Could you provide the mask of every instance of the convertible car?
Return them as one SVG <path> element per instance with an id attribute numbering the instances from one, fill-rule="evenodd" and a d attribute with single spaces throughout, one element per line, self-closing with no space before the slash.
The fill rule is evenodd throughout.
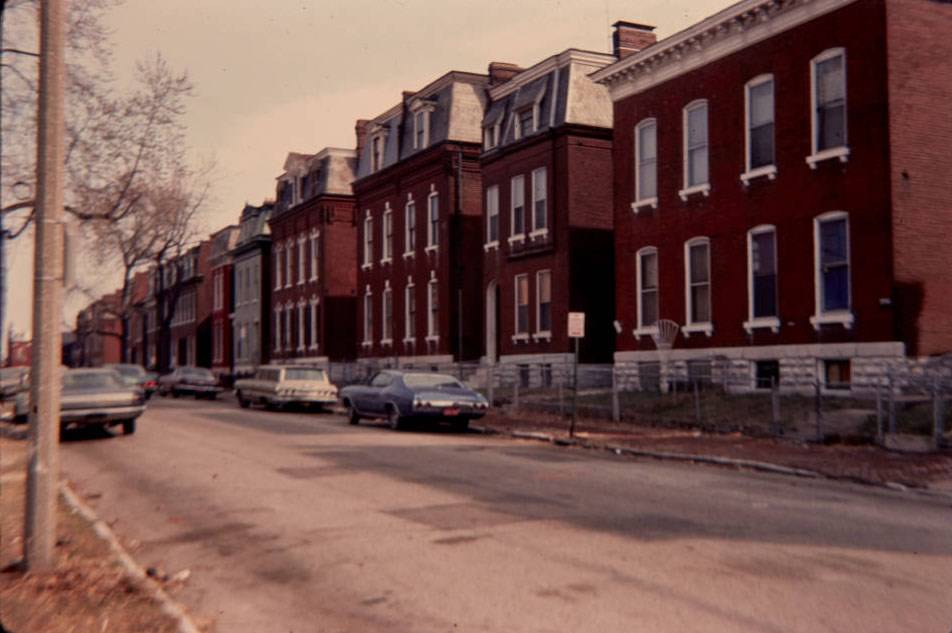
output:
<path id="1" fill-rule="evenodd" d="M 361 418 L 385 418 L 392 429 L 399 429 L 409 419 L 431 419 L 441 421 L 450 421 L 457 430 L 466 430 L 470 420 L 482 417 L 489 408 L 488 401 L 480 394 L 467 387 L 455 378 L 445 374 L 391 370 L 377 372 L 366 384 L 350 385 L 340 390 L 340 400 L 347 410 L 348 421 L 352 424 L 357 424 Z"/>

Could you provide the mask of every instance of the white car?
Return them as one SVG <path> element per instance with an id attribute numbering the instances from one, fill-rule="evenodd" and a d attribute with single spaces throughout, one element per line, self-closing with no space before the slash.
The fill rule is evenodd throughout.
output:
<path id="1" fill-rule="evenodd" d="M 294 405 L 320 408 L 337 403 L 338 389 L 331 383 L 324 369 L 300 366 L 267 365 L 259 368 L 253 377 L 242 379 L 235 382 L 235 394 L 240 406 L 246 408 L 253 404 L 259 404 L 269 408 L 283 408 Z"/>

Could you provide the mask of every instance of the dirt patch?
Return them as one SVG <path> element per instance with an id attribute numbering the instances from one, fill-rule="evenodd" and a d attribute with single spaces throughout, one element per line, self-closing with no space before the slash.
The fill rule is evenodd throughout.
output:
<path id="1" fill-rule="evenodd" d="M 0 569 L 0 620 L 3 630 L 13 633 L 39 632 L 50 633 L 86 632 L 131 633 L 149 632 L 172 633 L 178 630 L 176 621 L 162 612 L 158 603 L 115 563 L 108 545 L 96 535 L 89 524 L 61 501 L 59 505 L 55 571 L 23 573 L 19 564 L 22 559 L 25 487 L 25 441 L 0 436 L 0 478 Z"/>

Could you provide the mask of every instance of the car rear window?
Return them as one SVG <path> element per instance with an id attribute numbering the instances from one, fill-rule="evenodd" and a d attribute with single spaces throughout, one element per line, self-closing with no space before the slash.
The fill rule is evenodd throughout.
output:
<path id="1" fill-rule="evenodd" d="M 404 382 L 408 387 L 419 388 L 437 388 L 442 387 L 465 388 L 458 380 L 451 376 L 443 374 L 420 373 L 418 374 L 408 374 L 404 375 Z"/>
<path id="2" fill-rule="evenodd" d="M 119 388 L 123 386 L 116 375 L 111 372 L 66 372 L 63 377 L 63 390 L 70 390 L 101 389 L 106 388 Z"/>
<path id="3" fill-rule="evenodd" d="M 324 371 L 320 369 L 304 368 L 287 368 L 284 375 L 285 380 L 304 381 L 317 381 L 322 382 L 326 380 L 326 376 Z"/>

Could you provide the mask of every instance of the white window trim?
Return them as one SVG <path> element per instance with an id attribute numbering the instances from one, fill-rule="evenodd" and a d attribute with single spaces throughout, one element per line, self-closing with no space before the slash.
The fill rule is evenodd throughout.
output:
<path id="1" fill-rule="evenodd" d="M 486 196 L 485 200 L 486 210 L 486 217 L 485 230 L 486 240 L 483 248 L 486 253 L 493 249 L 498 249 L 499 245 L 499 235 L 500 231 L 499 220 L 499 185 L 493 185 L 486 188 Z M 495 192 L 495 202 L 497 231 L 496 240 L 489 240 L 490 232 L 490 222 L 492 215 L 490 212 L 490 192 Z"/>
<path id="2" fill-rule="evenodd" d="M 406 204 L 404 206 L 404 251 L 402 255 L 403 259 L 405 260 L 415 256 L 416 239 L 416 205 L 411 193 L 408 193 Z M 409 210 L 411 204 L 413 207 L 413 215 L 414 221 L 413 225 L 414 249 L 409 248 L 411 231 L 408 219 L 410 217 Z"/>
<path id="3" fill-rule="evenodd" d="M 434 330 L 433 305 L 433 297 L 432 288 L 437 288 L 437 296 L 439 291 L 438 282 L 435 276 L 435 272 L 431 270 L 431 276 L 427 286 L 427 335 L 425 340 L 429 342 L 439 340 L 438 330 Z M 437 313 L 437 319 L 439 318 Z"/>
<path id="4" fill-rule="evenodd" d="M 768 82 L 774 82 L 774 74 L 766 73 L 755 77 L 746 83 L 744 89 L 744 102 L 745 126 L 744 130 L 745 142 L 745 152 L 744 156 L 745 166 L 744 172 L 740 176 L 741 182 L 746 186 L 754 179 L 766 177 L 770 180 L 775 180 L 778 172 L 776 164 L 776 96 L 775 83 L 773 92 L 774 108 L 774 163 L 752 169 L 750 165 L 751 148 L 750 141 L 750 93 L 751 89 Z"/>
<path id="5" fill-rule="evenodd" d="M 298 249 L 298 274 L 297 285 L 303 285 L 305 282 L 305 245 L 307 241 L 307 238 L 302 232 L 297 239 Z"/>
<path id="6" fill-rule="evenodd" d="M 513 329 L 514 333 L 511 338 L 514 343 L 521 342 L 528 342 L 530 338 L 531 324 L 527 322 L 525 333 L 519 331 L 519 310 L 520 306 L 519 297 L 519 287 L 521 278 L 525 278 L 527 294 L 526 299 L 526 306 L 529 307 L 529 277 L 528 273 L 522 273 L 514 276 L 513 297 L 514 298 Z M 527 311 L 527 320 L 528 322 L 528 309 Z"/>
<path id="7" fill-rule="evenodd" d="M 810 103 L 809 101 L 811 128 L 811 154 L 804 159 L 811 169 L 816 169 L 818 163 L 828 160 L 837 159 L 842 163 L 846 163 L 850 155 L 848 121 L 848 82 L 846 49 L 842 47 L 836 47 L 824 51 L 810 60 Z M 842 55 L 843 79 L 844 121 L 844 134 L 846 143 L 841 146 L 818 151 L 817 146 L 817 105 L 816 72 L 817 63 Z"/>
<path id="8" fill-rule="evenodd" d="M 831 211 L 814 217 L 814 282 L 815 306 L 814 315 L 808 319 L 815 330 L 819 330 L 821 325 L 833 325 L 838 324 L 847 329 L 852 329 L 855 319 L 852 309 L 852 293 L 853 289 L 850 229 L 849 214 L 844 211 Z M 838 220 L 846 219 L 846 243 L 848 278 L 848 302 L 850 307 L 845 310 L 835 310 L 825 311 L 823 307 L 822 284 L 822 272 L 820 268 L 820 224 L 826 221 Z"/>
<path id="9" fill-rule="evenodd" d="M 682 154 L 683 188 L 677 192 L 682 201 L 686 201 L 691 196 L 699 193 L 707 197 L 710 193 L 711 188 L 710 179 L 710 113 L 707 99 L 698 99 L 685 106 L 682 110 Z M 708 175 L 707 182 L 689 185 L 689 139 L 688 116 L 690 111 L 700 108 L 702 106 L 706 109 L 707 117 L 706 125 L 708 133 L 706 145 L 707 149 Z"/>
<path id="10" fill-rule="evenodd" d="M 370 209 L 366 209 L 365 214 L 363 228 L 362 253 L 362 261 L 361 270 L 371 270 L 373 267 L 373 220 Z"/>
<path id="11" fill-rule="evenodd" d="M 548 181 L 547 168 L 543 166 L 532 170 L 530 180 L 532 192 L 531 195 L 531 220 L 530 225 L 532 229 L 529 234 L 530 240 L 542 236 L 548 236 L 548 214 L 549 210 L 548 199 Z M 544 227 L 536 227 L 536 203 L 540 201 L 536 197 L 536 182 L 539 177 L 538 174 L 542 174 L 546 182 L 545 192 L 546 214 L 546 223 Z"/>
<path id="12" fill-rule="evenodd" d="M 642 128 L 653 125 L 655 129 L 655 142 L 656 152 L 655 163 L 656 167 L 655 176 L 655 188 L 657 194 L 658 180 L 657 164 L 658 132 L 657 118 L 653 117 L 649 117 L 640 121 L 634 128 L 635 160 L 635 199 L 631 204 L 631 210 L 637 214 L 641 209 L 648 208 L 657 209 L 658 205 L 658 197 L 643 198 L 640 191 L 640 133 Z"/>
<path id="13" fill-rule="evenodd" d="M 658 249 L 653 246 L 644 246 L 636 252 L 636 327 L 632 332 L 636 339 L 639 341 L 641 336 L 650 336 L 658 333 L 658 327 L 656 322 L 654 325 L 642 325 L 642 316 L 643 312 L 642 297 L 642 256 L 650 254 L 654 254 L 656 259 L 656 267 L 660 267 L 660 260 L 658 256 Z M 658 281 L 658 286 L 656 290 L 659 318 L 660 316 L 660 270 L 659 268 Z"/>
<path id="14" fill-rule="evenodd" d="M 311 341 L 310 349 L 315 351 L 319 349 L 318 334 L 317 328 L 319 299 L 315 297 L 309 299 L 310 310 L 310 319 Z"/>
<path id="15" fill-rule="evenodd" d="M 430 145 L 430 114 L 432 107 L 421 106 L 413 111 L 413 149 L 424 149 Z M 422 144 L 418 144 L 417 138 L 419 130 L 417 129 L 418 117 L 422 117 L 423 125 L 423 135 Z"/>
<path id="16" fill-rule="evenodd" d="M 292 332 L 291 324 L 291 320 L 293 305 L 290 301 L 287 301 L 284 307 L 284 313 L 285 319 L 284 328 L 287 334 L 285 344 L 283 347 L 284 351 L 290 351 L 292 348 L 291 336 Z"/>
<path id="17" fill-rule="evenodd" d="M 306 329 L 304 320 L 306 303 L 302 298 L 297 302 L 298 320 L 298 338 L 297 351 L 301 352 L 306 350 L 305 339 L 305 333 Z"/>
<path id="18" fill-rule="evenodd" d="M 388 279 L 381 294 L 381 303 L 380 307 L 381 313 L 381 337 L 380 342 L 381 346 L 386 346 L 391 347 L 393 343 L 393 293 Z M 389 323 L 386 317 L 386 308 L 389 298 L 390 316 Z M 389 337 L 383 337 L 385 328 L 389 326 Z"/>
<path id="19" fill-rule="evenodd" d="M 319 263 L 319 243 L 320 231 L 316 229 L 312 229 L 310 233 L 310 260 L 311 264 L 310 279 L 312 282 L 317 281 L 319 277 L 318 273 Z"/>
<path id="20" fill-rule="evenodd" d="M 550 310 L 550 324 L 552 319 L 552 278 L 551 269 L 545 269 L 536 272 L 536 326 L 536 330 L 532 337 L 535 340 L 546 340 L 551 341 L 552 337 L 552 333 L 551 328 L 546 330 L 540 330 L 541 316 L 541 286 L 540 279 L 546 272 L 549 276 L 549 288 L 550 296 L 549 300 Z"/>
<path id="21" fill-rule="evenodd" d="M 427 221 L 427 245 L 424 250 L 427 253 L 438 251 L 439 247 L 439 242 L 434 242 L 433 230 L 431 201 L 435 198 L 437 201 L 437 232 L 439 229 L 439 194 L 431 184 L 431 190 L 427 197 L 426 215 Z M 435 239 L 439 239 L 438 233 Z"/>
<path id="22" fill-rule="evenodd" d="M 410 302 L 409 297 L 414 296 L 414 306 L 416 309 L 415 298 L 415 285 L 411 277 L 409 277 L 405 287 L 404 296 L 404 334 L 403 343 L 415 343 L 416 321 L 416 314 L 414 314 L 414 318 L 411 322 L 409 308 Z"/>
<path id="23" fill-rule="evenodd" d="M 769 329 L 775 334 L 779 332 L 781 323 L 779 316 L 761 317 L 754 317 L 754 281 L 752 252 L 753 236 L 768 232 L 773 235 L 775 264 L 775 270 L 779 260 L 777 248 L 776 225 L 763 224 L 750 229 L 747 233 L 747 285 L 748 307 L 748 318 L 742 325 L 749 335 L 756 329 Z M 777 292 L 777 308 L 779 313 L 779 292 Z M 779 290 L 779 271 L 774 270 L 777 277 Z"/>
<path id="24" fill-rule="evenodd" d="M 393 216 L 389 201 L 386 201 L 382 216 L 380 228 L 381 232 L 381 254 L 380 265 L 392 263 L 393 245 Z M 387 227 L 388 219 L 390 224 L 390 241 L 387 240 Z"/>
<path id="25" fill-rule="evenodd" d="M 709 237 L 698 236 L 687 240 L 684 244 L 685 296 L 685 325 L 680 328 L 681 333 L 687 338 L 693 333 L 702 333 L 710 337 L 713 333 L 713 320 L 695 322 L 691 320 L 692 303 L 691 288 L 690 247 L 702 244 L 707 244 L 708 263 L 709 313 L 713 316 L 713 272 L 711 266 L 711 249 Z"/>
<path id="26" fill-rule="evenodd" d="M 280 244 L 276 244 L 274 253 L 275 259 L 275 288 L 282 288 L 282 259 L 281 255 L 282 247 Z"/>
<path id="27" fill-rule="evenodd" d="M 523 173 L 510 178 L 510 234 L 507 240 L 510 245 L 517 243 L 523 243 L 525 240 L 525 230 L 527 225 L 525 191 L 525 177 Z M 521 181 L 522 195 L 523 223 L 522 232 L 516 233 L 514 212 L 516 207 L 515 184 L 517 180 Z"/>
<path id="28" fill-rule="evenodd" d="M 361 315 L 363 326 L 363 334 L 362 347 L 371 347 L 373 342 L 372 340 L 373 334 L 373 321 L 372 298 L 372 293 L 369 285 L 365 286 L 364 301 Z M 368 329 L 368 304 L 370 305 L 369 310 L 370 316 Z"/>
<path id="29" fill-rule="evenodd" d="M 292 274 L 293 270 L 292 261 L 292 253 L 294 249 L 294 241 L 290 237 L 286 242 L 284 247 L 285 257 L 285 271 L 284 288 L 290 288 L 292 285 Z"/>

